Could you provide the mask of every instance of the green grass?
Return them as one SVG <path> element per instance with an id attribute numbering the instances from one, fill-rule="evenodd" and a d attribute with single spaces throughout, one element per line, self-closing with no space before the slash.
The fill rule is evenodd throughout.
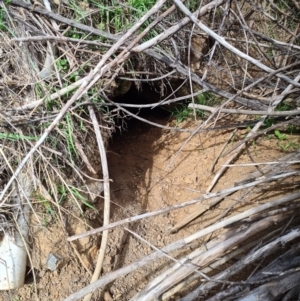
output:
<path id="1" fill-rule="evenodd" d="M 192 111 L 191 113 L 191 109 L 184 105 L 180 106 L 182 107 L 175 107 L 174 111 L 172 111 L 171 115 L 176 121 L 176 127 L 181 123 L 185 121 L 189 118 L 190 118 Z"/>
<path id="2" fill-rule="evenodd" d="M 64 131 L 65 136 L 67 144 L 68 153 L 70 158 L 70 162 L 74 162 L 73 156 L 79 157 L 78 156 L 78 155 L 73 138 L 72 132 L 73 133 L 74 126 L 70 113 L 66 113 L 65 117 L 66 123 L 66 125 Z"/>
<path id="3" fill-rule="evenodd" d="M 277 145 L 281 148 L 282 151 L 292 150 L 290 149 L 294 150 L 298 149 L 300 146 L 298 139 L 288 140 L 288 135 L 286 134 L 281 133 L 279 130 L 275 130 L 274 132 L 274 136 L 278 139 Z M 283 142 L 284 141 L 286 142 Z"/>
<path id="4" fill-rule="evenodd" d="M 296 137 L 296 139 L 289 137 L 295 133 L 299 133 L 299 127 L 297 127 L 293 125 L 288 125 L 287 131 L 284 132 L 284 133 L 278 130 L 275 130 L 273 135 L 266 135 L 267 139 L 277 139 L 277 145 L 281 150 L 285 152 L 291 150 L 295 150 L 299 148 L 300 146 L 299 141 Z M 285 102 L 281 102 L 276 108 L 276 111 L 289 111 L 294 110 L 297 108 L 295 106 Z M 265 119 L 263 128 L 267 128 L 272 126 L 277 123 L 279 123 L 283 120 L 270 117 L 269 117 Z"/>
<path id="5" fill-rule="evenodd" d="M 176 120 L 176 126 L 177 126 L 181 123 L 187 120 L 193 115 L 194 111 L 191 107 L 189 109 L 188 104 L 193 101 L 190 98 L 189 100 L 176 106 L 174 110 L 171 112 L 171 116 Z M 197 95 L 194 99 L 194 103 L 197 104 L 212 106 L 220 103 L 219 102 L 219 101 L 212 93 L 208 92 L 204 92 L 204 93 Z M 203 110 L 197 109 L 195 111 L 196 112 L 196 116 L 201 118 L 205 118 L 206 114 L 207 113 Z"/>
<path id="6" fill-rule="evenodd" d="M 43 226 L 46 227 L 49 223 L 56 215 L 55 211 L 52 207 L 50 202 L 44 199 L 42 196 L 38 195 L 37 196 L 38 199 L 45 209 L 45 215 L 43 219 Z"/>
<path id="7" fill-rule="evenodd" d="M 62 204 L 65 199 L 66 199 L 67 195 L 67 190 L 65 186 L 61 184 L 59 185 L 57 185 L 57 189 L 59 198 L 58 200 L 58 204 Z"/>
<path id="8" fill-rule="evenodd" d="M 36 83 L 35 86 L 35 92 L 39 98 L 42 98 L 44 95 L 43 89 L 40 83 Z"/>
<path id="9" fill-rule="evenodd" d="M 73 10 L 75 15 L 72 19 L 79 20 L 85 19 L 87 11 L 86 10 L 84 6 L 88 7 L 88 2 L 85 0 L 86 1 L 69 0 L 68 7 L 72 9 Z"/>
<path id="10" fill-rule="evenodd" d="M 286 14 L 285 19 L 285 26 L 290 29 L 294 31 L 298 25 L 300 17 L 300 13 L 296 8 L 294 2 L 291 0 L 286 0 L 282 1 L 282 0 L 277 1 L 275 0 L 274 2 L 275 6 L 276 4 L 280 10 Z M 274 18 L 275 16 L 278 17 L 277 11 L 273 14 Z M 278 22 L 280 22 L 279 19 L 280 18 L 278 18 Z M 296 2 L 300 2 L 298 1 L 296 0 Z"/>
<path id="11" fill-rule="evenodd" d="M 286 140 L 286 136 L 287 138 L 286 134 L 282 134 L 279 130 L 275 130 L 274 133 L 274 134 L 277 138 L 279 140 Z"/>
<path id="12" fill-rule="evenodd" d="M 7 18 L 5 17 L 6 13 L 6 9 L 5 8 L 1 8 L 0 11 L 0 32 L 4 32 L 11 33 L 9 34 L 13 37 L 17 37 L 15 35 L 7 24 L 6 19 L 9 18 L 9 15 Z M 10 4 L 10 0 L 6 0 L 4 3 L 5 7 L 6 6 Z"/>
<path id="13" fill-rule="evenodd" d="M 81 2 L 74 0 L 69 0 L 69 6 L 74 13 L 73 19 L 78 20 L 84 21 L 88 11 L 89 10 L 97 9 L 99 11 L 97 15 L 93 15 L 94 26 L 95 26 L 102 30 L 114 33 L 120 32 L 129 29 L 133 23 L 140 19 L 156 2 L 156 0 L 132 0 L 122 1 L 114 0 L 106 1 L 105 5 L 103 1 L 93 0 L 86 0 Z M 77 35 L 71 35 L 75 38 L 79 38 Z"/>
<path id="14" fill-rule="evenodd" d="M 59 123 L 57 132 L 58 131 L 61 136 L 53 135 L 48 136 L 47 141 L 53 149 L 57 149 L 59 140 L 65 145 L 68 156 L 69 161 L 73 164 L 78 161 L 79 156 L 76 148 L 73 136 L 74 129 L 78 126 L 76 117 L 73 117 L 71 113 L 67 112 L 64 117 L 63 120 Z M 62 104 L 57 100 L 47 100 L 46 98 L 45 104 L 47 112 L 60 111 Z M 79 126 L 82 128 L 80 125 L 83 122 L 78 118 Z M 42 124 L 41 131 L 42 129 L 49 124 Z"/>
<path id="15" fill-rule="evenodd" d="M 5 24 L 5 11 L 2 7 L 2 9 L 0 9 L 0 30 L 3 31 L 8 31 L 8 30 Z"/>
<path id="16" fill-rule="evenodd" d="M 91 5 L 99 10 L 98 20 L 98 24 L 97 26 L 100 30 L 104 30 L 109 32 L 116 33 L 121 32 L 128 29 L 148 11 L 156 2 L 155 0 L 129 0 L 125 2 L 120 3 L 119 1 L 111 0 L 108 4 L 104 5 L 99 1 L 95 0 L 90 0 Z"/>
<path id="17" fill-rule="evenodd" d="M 28 140 L 33 141 L 33 140 L 35 141 L 39 139 L 39 137 L 23 135 L 19 134 L 5 133 L 0 133 L 0 139 L 7 139 L 11 141 L 13 141 Z"/>
<path id="18" fill-rule="evenodd" d="M 80 193 L 78 189 L 72 186 L 70 186 L 70 191 L 75 198 L 80 201 L 87 207 L 91 209 L 92 209 L 96 210 L 94 206 L 93 206 L 88 202 L 87 198 L 86 198 Z"/>
<path id="19" fill-rule="evenodd" d="M 87 207 L 91 209 L 96 210 L 96 208 L 88 202 L 88 199 L 82 195 L 79 190 L 75 187 L 70 185 L 66 186 L 65 184 L 57 184 L 56 187 L 57 191 L 51 191 L 50 195 L 55 196 L 53 195 L 57 193 L 58 205 L 62 205 L 65 200 L 69 199 L 71 200 L 75 198 L 79 203 L 80 205 L 80 202 Z M 56 211 L 52 208 L 51 202 L 47 201 L 43 197 L 38 195 L 37 197 L 45 209 L 45 216 L 43 222 L 45 227 L 56 215 Z M 82 211 L 82 208 L 79 209 Z M 70 199 L 70 195 L 72 196 Z"/>
<path id="20" fill-rule="evenodd" d="M 63 58 L 56 60 L 56 64 L 58 71 L 67 71 L 69 68 L 68 60 L 64 58 Z"/>
<path id="21" fill-rule="evenodd" d="M 297 141 L 297 138 L 296 140 L 290 141 L 289 141 L 286 143 L 284 143 L 278 142 L 278 146 L 282 149 L 281 150 L 285 152 L 286 151 L 292 149 L 292 150 L 296 150 L 298 149 L 300 145 Z"/>
<path id="22" fill-rule="evenodd" d="M 189 0 L 184 3 L 188 9 L 192 12 L 193 12 L 199 8 L 200 6 L 201 1 L 195 0 Z"/>
<path id="23" fill-rule="evenodd" d="M 296 109 L 296 107 L 290 104 L 283 102 L 276 107 L 275 111 L 290 111 Z M 264 128 L 266 128 L 270 127 L 280 121 L 277 121 L 276 118 L 272 117 L 269 117 L 264 120 Z M 261 117 L 262 116 L 257 116 L 257 119 L 260 119 Z"/>
<path id="24" fill-rule="evenodd" d="M 209 106 L 213 106 L 217 104 L 220 104 L 220 102 L 212 93 L 208 92 L 205 92 L 201 94 L 196 96 L 194 99 L 195 104 L 205 105 Z M 203 118 L 206 116 L 206 112 L 202 110 L 197 109 L 196 112 L 199 117 Z"/>

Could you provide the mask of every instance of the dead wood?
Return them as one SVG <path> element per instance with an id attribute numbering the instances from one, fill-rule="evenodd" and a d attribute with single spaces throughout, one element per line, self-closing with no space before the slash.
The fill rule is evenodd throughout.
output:
<path id="1" fill-rule="evenodd" d="M 84 190 L 91 199 L 102 196 L 89 190 L 87 179 L 94 179 L 101 188 L 102 174 L 104 185 L 104 218 L 102 227 L 68 237 L 70 241 L 103 232 L 99 258 L 91 284 L 64 300 L 89 300 L 92 292 L 119 278 L 165 256 L 169 263 L 158 277 L 150 280 L 132 300 L 151 300 L 155 298 L 173 298 L 172 294 L 181 294 L 183 300 L 195 300 L 200 296 L 209 300 L 220 300 L 233 297 L 237 300 L 257 300 L 260 295 L 266 300 L 276 300 L 276 295 L 286 300 L 299 294 L 299 245 L 295 242 L 299 235 L 299 220 L 295 214 L 299 209 L 299 150 L 276 159 L 257 162 L 249 146 L 269 133 L 283 139 L 288 131 L 298 133 L 299 125 L 299 6 L 294 0 L 280 5 L 275 1 L 259 3 L 221 0 L 203 1 L 195 6 L 187 1 L 159 1 L 137 18 L 132 18 L 133 14 L 126 1 L 120 0 L 129 24 L 123 24 L 121 29 L 113 26 L 111 20 L 101 21 L 100 12 L 88 11 L 90 19 L 77 18 L 73 10 L 64 3 L 54 7 L 54 12 L 29 2 L 13 0 L 7 2 L 1 0 L 1 22 L 0 81 L 1 172 L 0 216 L 14 216 L 11 211 L 12 188 L 21 175 L 29 173 L 33 188 L 43 187 L 46 201 L 54 205 L 62 222 L 70 214 L 60 203 L 60 182 L 78 206 L 77 218 L 83 214 L 82 206 L 73 189 L 74 182 L 83 184 Z M 205 192 L 191 200 L 110 223 L 110 183 L 105 148 L 109 137 L 115 129 L 115 121 L 127 115 L 170 132 L 185 132 L 189 135 L 169 164 L 175 164 L 177 155 L 184 150 L 194 136 L 212 130 L 235 130 L 213 163 L 214 175 Z M 160 249 L 137 232 L 127 229 L 135 239 L 154 248 L 154 253 L 99 278 L 110 229 L 197 204 L 197 208 L 165 233 L 175 232 L 228 200 L 229 196 L 236 200 L 203 227 L 200 223 L 197 231 Z M 193 127 L 186 128 L 172 124 L 164 125 L 131 112 L 131 108 L 154 108 L 162 106 L 183 104 L 188 101 L 195 121 Z M 159 90 L 159 99 L 137 103 L 118 102 L 115 98 L 125 96 L 130 89 L 141 93 L 146 84 Z M 238 167 L 256 167 L 242 179 L 221 189 L 216 188 L 225 172 Z M 96 170 L 87 142 L 93 135 L 102 170 Z M 238 282 L 231 278 L 254 263 L 258 263 L 255 271 Z M 35 209 L 25 190 L 20 192 L 26 200 L 17 205 L 28 215 L 28 208 Z M 292 244 L 292 252 L 286 251 L 281 255 L 278 250 L 288 242 Z M 261 201 L 267 189 L 274 192 L 265 204 Z M 198 241 L 208 234 L 219 236 L 204 243 Z M 270 262 L 259 264 L 260 258 L 277 257 Z M 251 163 L 238 162 L 244 152 Z M 254 246 L 246 240 L 253 236 L 259 246 Z M 215 269 L 226 263 L 226 268 L 217 273 Z M 26 232 L 22 241 L 28 249 Z M 229 261 L 236 256 L 241 256 L 234 264 Z M 210 112 L 209 117 L 204 118 L 203 110 Z M 233 142 L 236 133 L 242 138 Z M 236 207 L 239 213 L 230 215 Z M 214 296 L 215 287 L 221 288 Z M 79 193 L 83 188 L 75 187 Z M 255 237 L 262 233 L 262 239 Z"/>

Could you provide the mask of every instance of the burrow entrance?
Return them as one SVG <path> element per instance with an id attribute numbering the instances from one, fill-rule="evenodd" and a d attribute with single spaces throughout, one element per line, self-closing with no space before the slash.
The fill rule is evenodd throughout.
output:
<path id="1" fill-rule="evenodd" d="M 232 130 L 194 134 L 192 138 L 189 133 L 164 130 L 131 117 L 119 120 L 116 130 L 110 141 L 107 151 L 109 171 L 111 180 L 111 222 L 185 202 L 196 198 L 203 194 L 213 177 L 212 164 L 225 143 L 231 136 Z M 153 217 L 112 229 L 109 233 L 109 239 L 102 272 L 106 274 L 136 261 L 153 252 L 152 246 L 160 248 L 189 235 L 213 222 L 237 201 L 236 197 L 230 198 L 194 221 L 176 233 L 170 234 L 169 229 L 192 213 L 199 209 L 199 204 Z M 90 277 L 83 264 L 92 272 L 96 263 L 101 237 L 100 235 L 91 236 L 80 241 L 76 246 L 83 263 L 79 261 L 70 245 L 65 243 L 65 236 L 59 224 L 54 223 L 47 226 L 47 236 L 41 229 L 35 236 L 35 241 L 38 246 L 36 253 L 42 253 L 38 265 L 42 266 L 37 273 L 38 290 L 45 291 L 57 300 L 61 300 L 71 292 L 88 285 Z M 162 258 L 115 281 L 94 293 L 93 300 L 128 300 L 144 287 L 165 268 L 171 264 L 168 259 Z M 272 145 L 273 141 L 261 140 L 249 148 L 257 161 L 276 159 L 280 154 Z M 168 110 L 162 109 L 140 111 L 138 116 L 162 125 L 175 126 Z M 248 174 L 249 170 L 242 167 L 231 169 L 223 176 L 216 189 L 221 189 L 232 185 Z M 53 272 L 44 268 L 44 261 L 50 252 L 60 254 L 67 260 L 63 267 Z M 101 214 L 95 214 L 93 210 L 87 210 L 84 217 L 86 222 L 96 227 L 101 226 Z M 28 301 L 34 293 L 28 286 L 19 291 L 19 295 Z M 74 232 L 79 233 L 86 231 L 85 224 L 79 225 L 78 220 L 73 220 Z M 187 129 L 195 129 L 194 120 L 190 119 L 183 122 L 179 127 Z M 126 230 L 133 231 L 148 242 L 142 241 Z M 248 154 L 240 155 L 243 162 L 249 162 Z M 187 250 L 182 250 L 178 253 L 173 254 L 178 259 Z M 247 209 L 247 204 L 237 207 L 238 212 Z M 129 93 L 130 99 L 140 103 L 144 99 L 134 98 Z M 224 159 L 220 159 L 216 166 L 216 170 L 224 163 Z M 247 129 L 238 131 L 237 135 L 246 135 Z M 99 197 L 97 204 L 93 204 L 96 208 L 100 207 L 102 201 Z M 203 242 L 212 238 L 204 237 Z M 199 246 L 198 243 L 188 248 Z"/>
<path id="2" fill-rule="evenodd" d="M 204 191 L 212 177 L 211 165 L 218 152 L 230 134 L 230 132 L 220 132 L 196 134 L 181 151 L 182 147 L 190 137 L 190 133 L 171 132 L 154 126 L 133 118 L 123 120 L 122 130 L 117 130 L 111 139 L 107 152 L 110 177 L 112 181 L 111 186 L 111 197 L 112 205 L 111 216 L 112 222 L 177 204 L 199 197 Z M 124 229 L 116 228 L 110 232 L 110 244 L 106 266 L 114 270 L 127 265 L 149 254 L 153 251 L 150 245 L 160 248 L 192 233 L 199 228 L 199 223 L 208 224 L 228 206 L 228 202 L 204 217 L 196 220 L 180 231 L 173 234 L 168 234 L 168 230 L 195 210 L 195 206 L 139 221 L 125 226 L 130 230 L 147 240 L 149 244 L 138 239 Z M 146 285 L 148 281 L 159 274 L 168 261 L 164 258 L 156 261 L 145 268 L 137 271 L 117 280 L 106 288 L 113 299 L 125 295 L 127 301 Z M 174 121 L 170 112 L 164 108 L 153 109 L 142 109 L 139 113 L 135 110 L 131 111 L 141 117 L 153 122 L 168 126 L 174 126 Z M 118 101 L 123 103 L 134 99 L 136 103 L 142 103 L 144 98 L 134 98 L 131 93 Z M 222 186 L 226 186 L 231 181 L 240 177 L 240 173 L 232 174 L 222 180 Z M 182 122 L 181 127 L 188 129 L 195 128 L 192 119 Z"/>

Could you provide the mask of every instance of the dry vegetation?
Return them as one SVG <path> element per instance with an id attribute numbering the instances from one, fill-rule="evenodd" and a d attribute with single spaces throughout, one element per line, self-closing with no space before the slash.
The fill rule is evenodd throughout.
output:
<path id="1" fill-rule="evenodd" d="M 104 206 L 103 227 L 87 232 L 84 236 L 103 232 L 100 251 L 91 284 L 67 297 L 65 301 L 89 299 L 89 294 L 119 278 L 162 257 L 171 259 L 158 276 L 150 281 L 132 300 L 199 300 L 300 300 L 300 291 L 299 198 L 299 153 L 300 59 L 300 6 L 297 0 L 255 1 L 228 1 L 224 0 L 204 1 L 106 1 L 102 5 L 96 1 L 61 1 L 51 4 L 51 10 L 40 3 L 9 0 L 0 2 L 0 25 L 1 29 L 0 68 L 0 169 L 0 238 L 13 235 L 16 242 L 26 248 L 29 243 L 29 216 L 37 211 L 52 214 L 64 221 L 64 216 L 72 215 L 79 219 L 83 218 L 82 205 L 93 207 L 89 202 L 103 192 Z M 194 127 L 188 129 L 170 125 L 152 124 L 170 131 L 188 131 L 191 139 L 196 133 L 219 129 L 225 129 L 248 128 L 247 133 L 237 141 L 231 140 L 219 155 L 226 158 L 226 163 L 219 167 L 204 194 L 193 200 L 110 224 L 110 183 L 106 153 L 109 137 L 115 132 L 116 122 L 129 116 L 148 121 L 132 112 L 131 108 L 152 108 L 157 106 L 169 106 L 179 119 L 188 115 L 195 120 Z M 148 218 L 201 202 L 200 208 L 173 227 L 171 232 L 175 232 L 233 195 L 240 196 L 239 205 L 271 191 L 275 193 L 265 202 L 233 215 L 230 207 L 208 226 L 186 237 L 158 249 L 138 261 L 99 277 L 101 271 L 110 229 L 137 220 Z M 247 152 L 256 170 L 240 181 L 218 191 L 213 191 L 217 183 L 243 152 Z M 247 149 L 260 136 L 274 135 L 283 155 L 272 161 L 256 162 Z M 130 103 L 123 98 L 129 90 L 142 95 L 143 103 Z M 204 249 L 199 240 L 210 233 L 218 233 L 218 237 L 208 240 Z M 172 251 L 184 250 L 182 257 L 173 258 Z M 153 91 L 153 97 L 147 97 L 143 91 Z M 96 182 L 97 189 L 91 189 L 90 181 Z M 176 104 L 189 104 L 182 110 Z M 0 259 L 0 270 L 5 268 Z M 140 239 L 138 233 L 130 233 Z M 69 237 L 70 241 L 79 237 Z"/>

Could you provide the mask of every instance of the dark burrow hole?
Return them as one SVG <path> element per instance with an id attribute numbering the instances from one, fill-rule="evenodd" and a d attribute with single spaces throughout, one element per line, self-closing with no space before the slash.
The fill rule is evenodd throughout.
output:
<path id="1" fill-rule="evenodd" d="M 172 120 L 172 114 L 168 106 L 163 107 L 159 106 L 153 108 L 150 106 L 147 108 L 126 108 L 130 113 L 145 120 L 140 120 L 135 117 L 125 113 L 122 117 L 116 120 L 116 129 L 111 138 L 107 150 L 107 155 L 110 181 L 111 213 L 111 220 L 118 220 L 131 217 L 144 212 L 149 208 L 149 197 L 147 191 L 151 184 L 153 171 L 157 156 L 161 149 L 165 147 L 163 135 L 168 131 L 146 122 L 149 121 L 160 125 L 165 126 Z M 154 104 L 161 102 L 160 95 L 152 89 L 138 91 L 132 87 L 126 94 L 113 100 L 114 102 L 122 104 Z M 130 256 L 131 251 L 130 237 L 126 231 L 121 234 L 115 234 L 118 238 L 120 249 L 115 265 L 120 268 L 124 265 L 127 257 Z M 131 230 L 139 232 L 139 227 L 144 223 L 139 221 L 129 226 Z"/>
<path id="2" fill-rule="evenodd" d="M 126 104 L 129 106 L 124 106 L 125 109 L 130 112 L 130 114 L 123 111 L 120 116 L 116 121 L 116 133 L 114 135 L 123 130 L 133 130 L 137 128 L 137 126 L 148 127 L 147 120 L 152 121 L 159 124 L 164 125 L 169 121 L 172 120 L 172 112 L 176 106 L 174 105 L 165 105 L 163 106 L 159 105 L 163 100 L 159 93 L 152 87 L 148 85 L 143 85 L 142 89 L 138 91 L 135 87 L 131 87 L 127 93 L 122 96 L 115 98 L 113 102 L 120 104 Z M 132 107 L 139 105 L 147 106 L 146 108 L 140 107 Z M 176 105 L 182 107 L 183 103 L 181 103 Z M 145 120 L 140 120 L 138 117 Z M 132 116 L 131 114 L 136 115 Z"/>
<path id="3" fill-rule="evenodd" d="M 153 144 L 161 137 L 163 129 L 146 122 L 149 121 L 164 126 L 168 124 L 173 119 L 172 114 L 172 110 L 174 106 L 167 105 L 163 106 L 155 106 L 156 103 L 160 103 L 162 100 L 158 92 L 152 87 L 148 85 L 144 85 L 141 90 L 137 90 L 133 85 L 127 93 L 122 96 L 113 99 L 114 103 L 132 105 L 155 105 L 145 108 L 136 108 L 128 106 L 123 106 L 129 113 L 123 112 L 121 109 L 115 118 L 115 130 L 108 142 L 107 153 L 110 179 L 112 179 L 111 186 L 112 191 L 118 191 L 117 196 L 121 199 L 125 198 L 122 194 L 123 188 L 119 188 L 120 182 L 128 181 L 125 177 L 130 177 L 127 172 L 127 168 L 131 170 L 136 169 L 138 165 L 143 167 L 138 172 L 140 177 L 140 181 L 136 182 L 136 186 L 142 185 L 144 174 L 148 168 L 152 168 L 153 158 L 156 152 L 152 152 Z M 91 211 L 89 207 L 83 204 L 82 208 L 84 212 Z M 102 197 L 98 197 L 93 203 L 98 202 L 104 197 L 102 192 Z M 146 154 L 141 158 L 143 150 Z M 99 177 L 102 178 L 102 173 L 100 170 Z M 116 111 L 114 106 L 110 109 Z M 143 164 L 139 164 L 138 160 L 143 162 Z M 97 227 L 100 225 L 93 225 Z"/>
<path id="4" fill-rule="evenodd" d="M 149 123 L 147 121 L 163 126 L 167 126 L 173 118 L 171 109 L 167 106 L 156 106 L 154 105 L 147 108 L 125 108 L 135 117 L 125 113 L 121 117 L 116 120 L 116 129 L 109 142 L 107 151 L 109 171 L 110 178 L 112 179 L 111 186 L 113 201 L 115 209 L 126 208 L 128 204 L 135 205 L 135 209 L 140 208 L 137 212 L 145 210 L 147 206 L 147 201 L 141 201 L 141 198 L 137 197 L 137 192 L 141 189 L 147 189 L 147 172 L 152 171 L 155 157 L 159 152 L 161 148 L 165 147 L 164 142 L 160 142 L 163 134 L 169 131 Z M 139 91 L 132 87 L 126 94 L 113 100 L 114 102 L 122 104 L 154 104 L 162 101 L 158 93 L 150 89 Z M 128 214 L 124 212 L 124 218 L 128 217 Z M 144 119 L 140 121 L 137 117 Z"/>
<path id="5" fill-rule="evenodd" d="M 172 114 L 172 110 L 174 106 L 167 105 L 163 106 L 156 106 L 154 105 L 163 101 L 163 100 L 158 92 L 154 88 L 149 85 L 143 85 L 142 90 L 137 90 L 133 85 L 127 93 L 118 97 L 112 98 L 113 102 L 121 105 L 126 104 L 130 105 L 123 107 L 130 113 L 119 110 L 118 114 L 114 114 L 118 109 L 112 105 L 111 109 L 114 117 L 115 126 L 115 130 L 112 134 L 108 142 L 107 151 L 109 171 L 110 178 L 113 178 L 112 189 L 116 190 L 120 188 L 116 187 L 118 182 L 115 178 L 123 178 L 127 176 L 126 171 L 122 176 L 123 165 L 128 164 L 131 156 L 138 156 L 136 153 L 143 147 L 151 149 L 155 140 L 159 139 L 162 133 L 162 129 L 152 124 L 146 123 L 149 121 L 164 126 L 173 119 Z M 141 108 L 129 107 L 132 105 L 150 105 L 148 108 Z M 147 161 L 150 164 L 144 168 L 146 169 L 151 167 L 152 161 L 148 152 Z M 90 211 L 89 207 L 83 204 L 82 208 L 84 212 Z M 102 197 L 98 197 L 94 202 L 98 201 L 104 197 L 102 192 Z M 103 177 L 100 169 L 99 178 Z M 124 155 L 128 160 L 123 161 Z M 127 148 L 132 147 L 132 152 Z M 133 166 L 136 163 L 132 162 Z M 122 198 L 121 192 L 119 195 Z M 93 225 L 96 227 L 100 225 Z"/>

